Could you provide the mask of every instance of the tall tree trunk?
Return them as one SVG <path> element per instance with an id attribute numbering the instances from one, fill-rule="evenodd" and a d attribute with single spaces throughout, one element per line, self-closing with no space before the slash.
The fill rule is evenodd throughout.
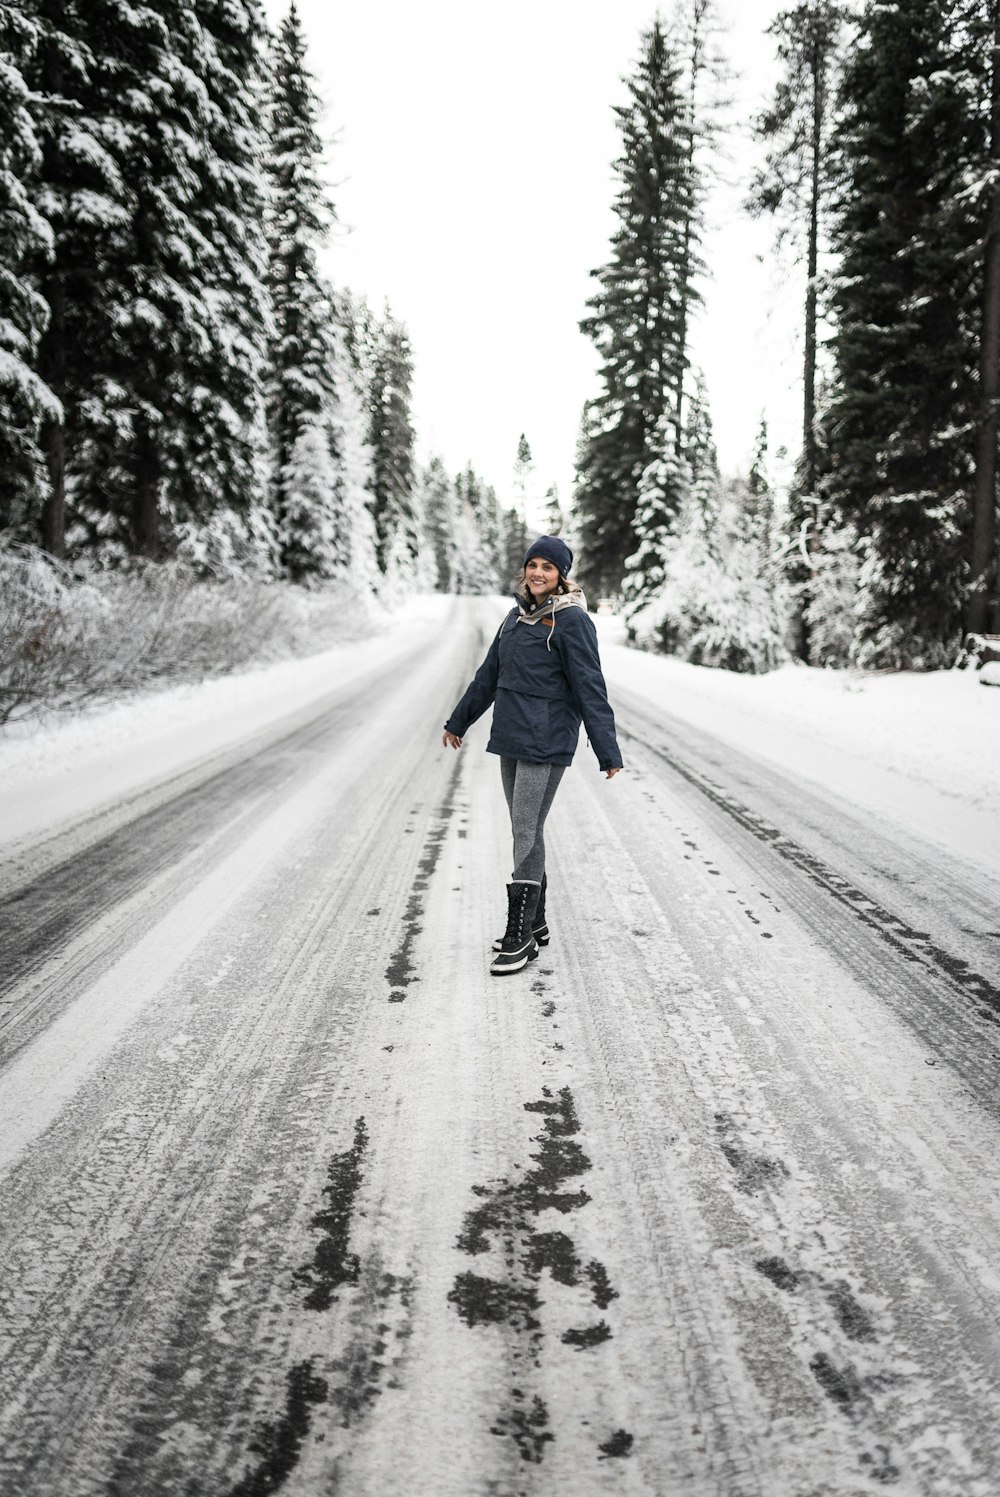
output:
<path id="1" fill-rule="evenodd" d="M 687 358 L 688 304 L 693 226 L 691 215 L 693 208 L 693 202 L 684 219 L 681 265 L 681 286 L 678 346 L 678 371 L 675 405 L 676 452 L 679 458 L 683 450 L 685 374 Z M 703 67 L 702 23 L 710 0 L 692 0 L 692 23 L 688 113 L 688 123 L 690 134 L 687 163 L 689 186 L 694 180 L 696 145 L 696 120 L 698 79 Z"/>
<path id="2" fill-rule="evenodd" d="M 806 611 L 811 597 L 815 572 L 813 558 L 818 545 L 815 523 L 818 476 L 818 458 L 816 434 L 816 409 L 818 236 L 825 105 L 826 52 L 823 44 L 814 36 L 811 63 L 812 100 L 812 120 L 810 140 L 809 216 L 807 239 L 807 278 L 805 303 L 803 381 L 803 452 L 802 477 L 804 496 L 813 509 L 813 520 L 808 531 L 805 548 L 809 558 L 809 576 L 804 580 L 797 607 L 795 620 L 796 654 L 808 663 L 811 653 L 810 631 Z"/>
<path id="3" fill-rule="evenodd" d="M 156 559 L 158 552 L 158 504 L 160 473 L 158 455 L 153 437 L 144 422 L 137 433 L 136 443 L 137 463 L 136 487 L 133 498 L 133 538 L 135 554 L 151 559 Z"/>
<path id="4" fill-rule="evenodd" d="M 816 427 L 817 301 L 818 247 L 819 208 L 825 103 L 823 74 L 825 63 L 817 46 L 813 54 L 812 81 L 813 86 L 808 240 L 807 249 L 807 277 L 804 336 L 803 407 L 803 466 L 806 491 L 815 495 L 818 479 Z"/>
<path id="5" fill-rule="evenodd" d="M 67 399 L 67 375 L 64 267 L 60 257 L 62 247 L 57 233 L 53 261 L 42 276 L 41 290 L 49 308 L 49 319 L 38 348 L 38 372 L 62 405 L 62 416 L 45 423 L 41 435 L 49 483 L 49 489 L 41 510 L 41 546 L 54 557 L 61 558 L 65 555 L 65 418 Z M 64 86 L 60 49 L 51 45 L 46 50 L 42 86 L 46 100 L 61 99 Z"/>
<path id="6" fill-rule="evenodd" d="M 971 557 L 972 587 L 966 607 L 966 628 L 976 633 L 1000 624 L 1000 606 L 996 594 L 998 559 L 996 555 L 996 478 L 998 414 L 1000 395 L 1000 181 L 996 181 L 990 193 L 984 254 L 984 295 L 980 355 L 980 386 L 981 408 L 977 436 Z M 991 162 L 995 172 L 1000 166 L 1000 5 L 993 1 L 994 39 L 992 57 Z"/>
<path id="7" fill-rule="evenodd" d="M 41 540 L 43 548 L 53 557 L 62 558 L 65 554 L 65 432 L 61 421 L 50 421 L 43 432 L 43 442 L 50 487 L 43 506 L 41 520 Z"/>

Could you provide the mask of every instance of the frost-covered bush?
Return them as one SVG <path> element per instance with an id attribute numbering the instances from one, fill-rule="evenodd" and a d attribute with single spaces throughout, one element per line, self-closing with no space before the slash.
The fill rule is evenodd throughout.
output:
<path id="1" fill-rule="evenodd" d="M 68 572 L 37 551 L 0 545 L 0 721 L 70 694 L 77 702 L 114 686 L 114 671 L 96 648 L 108 627 L 111 610 L 98 588 L 85 583 L 74 584 Z"/>
<path id="2" fill-rule="evenodd" d="M 809 556 L 811 574 L 808 586 L 809 600 L 803 612 L 808 632 L 810 663 L 823 667 L 845 667 L 850 664 L 857 620 L 858 593 L 861 567 L 856 529 L 850 525 L 839 526 L 827 525 L 820 532 L 816 548 Z"/>
<path id="3" fill-rule="evenodd" d="M 370 623 L 367 608 L 346 584 L 315 592 L 247 576 L 208 581 L 184 561 L 78 575 L 33 548 L 0 545 L 0 721 L 34 712 L 80 704 L 160 682 L 195 680 L 249 666 L 255 662 L 309 653 L 331 642 L 360 633 Z"/>
<path id="4" fill-rule="evenodd" d="M 693 663 L 745 673 L 761 673 L 775 668 L 787 658 L 786 637 L 790 601 L 786 584 L 770 558 L 755 525 L 748 521 L 744 486 L 733 483 L 708 496 L 694 485 L 684 500 L 673 531 L 665 529 L 658 544 L 659 568 L 645 567 L 641 589 L 633 588 L 627 623 L 630 640 L 643 648 L 676 654 Z"/>

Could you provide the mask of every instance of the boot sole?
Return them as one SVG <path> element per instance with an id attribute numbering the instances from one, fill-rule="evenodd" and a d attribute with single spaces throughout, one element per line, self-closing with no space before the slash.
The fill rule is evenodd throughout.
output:
<path id="1" fill-rule="evenodd" d="M 538 949 L 536 945 L 533 950 L 525 955 L 522 959 L 518 960 L 516 966 L 512 963 L 506 963 L 499 965 L 495 962 L 491 963 L 490 970 L 491 975 L 508 975 L 523 970 L 530 962 L 538 958 Z"/>
<path id="2" fill-rule="evenodd" d="M 540 937 L 535 934 L 536 945 L 540 948 L 548 945 L 550 940 L 550 936 Z M 502 948 L 502 939 L 496 939 L 492 944 L 492 951 L 500 951 Z"/>

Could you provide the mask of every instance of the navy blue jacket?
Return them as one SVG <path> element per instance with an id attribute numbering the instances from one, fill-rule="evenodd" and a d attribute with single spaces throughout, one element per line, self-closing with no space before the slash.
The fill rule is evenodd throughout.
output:
<path id="1" fill-rule="evenodd" d="M 520 623 L 517 607 L 508 614 L 475 677 L 445 725 L 445 730 L 460 737 L 494 703 L 494 714 L 487 750 L 502 756 L 538 763 L 569 766 L 577 749 L 581 720 L 602 770 L 623 766 L 599 658 L 596 627 L 583 606 L 560 607 L 551 623 L 542 617 L 533 624 Z"/>

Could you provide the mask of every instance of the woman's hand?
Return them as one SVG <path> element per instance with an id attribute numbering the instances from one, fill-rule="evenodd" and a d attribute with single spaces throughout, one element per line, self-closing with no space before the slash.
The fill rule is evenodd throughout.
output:
<path id="1" fill-rule="evenodd" d="M 463 741 L 462 737 L 446 731 L 444 731 L 442 738 L 443 745 L 456 750 L 462 747 Z"/>
<path id="2" fill-rule="evenodd" d="M 606 771 L 606 778 L 610 780 L 610 779 L 620 772 L 620 766 L 618 767 L 612 767 Z"/>

